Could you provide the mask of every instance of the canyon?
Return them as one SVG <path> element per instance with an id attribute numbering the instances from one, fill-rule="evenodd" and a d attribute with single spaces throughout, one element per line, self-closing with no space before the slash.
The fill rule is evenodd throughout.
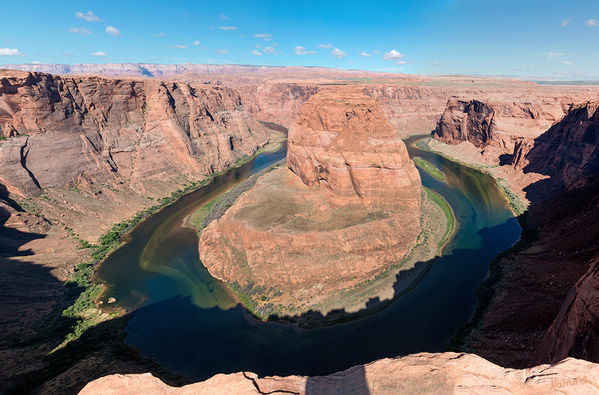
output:
<path id="1" fill-rule="evenodd" d="M 421 354 L 379 361 L 327 377 L 258 378 L 250 372 L 218 376 L 187 390 L 213 392 L 217 387 L 261 392 L 264 388 L 302 393 L 310 384 L 320 388 L 357 382 L 372 392 L 392 391 L 409 368 L 415 383 L 434 376 L 441 390 L 470 388 L 482 391 L 507 383 L 518 390 L 543 392 L 559 387 L 571 391 L 596 390 L 595 364 L 570 358 L 556 365 L 530 368 L 541 363 L 555 363 L 569 356 L 599 362 L 596 323 L 599 221 L 597 109 L 597 88 L 589 86 L 543 86 L 523 81 L 460 76 L 426 77 L 297 68 L 257 68 L 241 66 L 113 65 L 71 67 L 26 65 L 33 72 L 4 70 L 0 71 L 0 240 L 2 244 L 2 329 L 5 334 L 0 352 L 5 364 L 0 377 L 3 384 L 17 387 L 33 376 L 44 377 L 37 391 L 77 392 L 92 378 L 113 373 L 139 373 L 150 371 L 173 386 L 190 383 L 111 343 L 90 353 L 78 352 L 74 362 L 62 362 L 59 374 L 49 374 L 43 358 L 64 339 L 62 329 L 48 338 L 40 337 L 38 328 L 74 302 L 62 285 L 91 254 L 81 242 L 95 243 L 112 226 L 175 192 L 226 169 L 285 138 L 280 133 L 289 127 L 289 169 L 283 166 L 262 176 L 249 194 L 242 195 L 224 215 L 202 231 L 200 254 L 213 275 L 238 284 L 249 279 L 275 293 L 300 289 L 304 297 L 323 296 L 305 285 L 317 278 L 324 288 L 342 290 L 383 269 L 380 247 L 396 261 L 415 243 L 419 230 L 420 180 L 399 138 L 435 130 L 431 148 L 502 178 L 514 193 L 528 204 L 523 240 L 494 261 L 489 279 L 481 286 L 479 308 L 472 323 L 455 340 L 461 350 L 473 352 L 491 362 L 469 354 Z M 284 245 L 296 254 L 312 254 L 315 270 L 293 272 L 262 269 L 249 273 L 223 263 L 226 239 L 255 254 L 253 261 L 272 259 L 276 265 L 290 260 L 274 252 Z M 337 253 L 328 241 L 319 241 L 319 233 L 335 234 L 345 253 L 371 257 L 349 266 L 341 282 L 317 265 L 325 255 Z M 152 391 L 176 391 L 147 376 L 111 376 L 89 384 L 88 391 L 112 388 L 118 393 L 134 386 Z M 299 209 L 282 218 L 267 217 L 273 213 L 255 211 L 261 204 L 284 202 Z M 359 249 L 345 242 L 368 233 L 369 237 Z M 373 180 L 382 177 L 395 188 L 377 188 Z M 324 225 L 316 220 L 339 225 L 334 229 L 310 229 Z M 362 132 L 355 141 L 347 135 L 349 130 Z M 314 215 L 300 218 L 307 205 Z M 357 218 L 345 215 L 360 206 Z M 96 331 L 112 329 L 110 322 Z M 80 350 L 81 341 L 68 350 Z"/>

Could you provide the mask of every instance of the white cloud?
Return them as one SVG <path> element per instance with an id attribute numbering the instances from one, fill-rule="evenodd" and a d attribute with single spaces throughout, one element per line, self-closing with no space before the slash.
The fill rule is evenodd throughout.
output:
<path id="1" fill-rule="evenodd" d="M 187 46 L 180 44 L 175 44 L 177 45 L 172 45 L 171 48 L 186 49 L 187 47 Z"/>
<path id="2" fill-rule="evenodd" d="M 91 34 L 91 30 L 90 32 L 88 29 L 81 27 L 80 28 L 74 27 L 70 27 L 69 30 L 69 32 L 76 34 L 82 34 L 87 35 Z"/>
<path id="3" fill-rule="evenodd" d="M 194 47 L 195 46 L 199 46 L 201 44 L 200 41 L 196 40 L 193 42 Z"/>
<path id="4" fill-rule="evenodd" d="M 392 50 L 384 53 L 383 58 L 385 60 L 390 60 L 395 61 L 396 64 L 407 64 L 407 61 L 406 61 L 402 59 L 405 55 L 393 49 Z"/>
<path id="5" fill-rule="evenodd" d="M 318 48 L 328 49 L 333 48 L 333 45 L 331 43 L 327 43 L 325 44 L 319 44 Z"/>
<path id="6" fill-rule="evenodd" d="M 252 55 L 257 56 L 262 56 L 262 53 L 257 50 L 253 50 L 251 51 L 250 51 Z"/>
<path id="7" fill-rule="evenodd" d="M 237 29 L 237 27 L 235 26 L 219 26 L 218 29 L 226 31 L 236 31 Z"/>
<path id="8" fill-rule="evenodd" d="M 104 57 L 108 55 L 106 53 L 101 51 L 96 51 L 98 52 L 94 52 L 93 51 L 92 56 L 100 57 Z"/>
<path id="9" fill-rule="evenodd" d="M 217 49 L 216 52 L 220 54 L 229 54 L 229 51 L 226 49 Z"/>
<path id="10" fill-rule="evenodd" d="M 24 56 L 24 54 L 20 52 L 17 48 L 0 48 L 0 56 Z"/>
<path id="11" fill-rule="evenodd" d="M 227 20 L 231 19 L 230 17 L 224 14 L 220 14 L 220 16 L 219 16 L 221 20 Z"/>
<path id="12" fill-rule="evenodd" d="M 361 52 L 360 55 L 364 57 L 368 57 L 372 56 L 370 54 L 365 52 Z"/>
<path id="13" fill-rule="evenodd" d="M 266 41 L 271 41 L 273 37 L 273 35 L 269 33 L 257 33 L 253 35 L 255 36 L 253 37 L 263 39 Z"/>
<path id="14" fill-rule="evenodd" d="M 152 36 L 159 37 L 164 37 L 165 35 L 165 33 L 163 32 L 159 33 L 152 34 L 154 35 Z"/>
<path id="15" fill-rule="evenodd" d="M 562 64 L 572 66 L 576 64 L 574 62 L 563 60 L 565 61 L 561 61 Z"/>
<path id="16" fill-rule="evenodd" d="M 599 26 L 599 20 L 593 19 L 587 19 L 589 20 L 585 20 L 584 23 L 587 27 L 594 27 Z"/>
<path id="17" fill-rule="evenodd" d="M 277 54 L 277 52 L 275 48 L 271 46 L 267 47 L 266 46 L 263 50 L 264 53 L 271 54 Z"/>
<path id="18" fill-rule="evenodd" d="M 40 62 L 38 61 L 32 61 L 31 64 L 40 64 Z"/>
<path id="19" fill-rule="evenodd" d="M 90 11 L 86 12 L 88 13 L 76 12 L 75 11 L 75 16 L 80 19 L 83 19 L 88 22 L 99 22 L 102 20 L 92 12 Z"/>
<path id="20" fill-rule="evenodd" d="M 373 49 L 372 54 L 378 54 L 381 52 L 378 50 L 374 50 Z"/>
<path id="21" fill-rule="evenodd" d="M 343 51 L 338 48 L 334 48 L 331 52 L 331 54 L 335 57 L 339 59 L 343 58 L 347 53 Z"/>
<path id="22" fill-rule="evenodd" d="M 568 26 L 571 22 L 572 21 L 572 17 L 566 19 L 561 22 L 561 26 L 564 27 Z"/>
<path id="23" fill-rule="evenodd" d="M 386 60 L 397 60 L 401 59 L 404 55 L 397 51 L 393 49 L 391 51 L 387 52 L 383 55 L 383 59 Z"/>
<path id="24" fill-rule="evenodd" d="M 107 34 L 108 34 L 112 35 L 116 37 L 117 36 L 121 36 L 121 34 L 119 30 L 112 26 L 107 26 L 105 30 Z"/>
<path id="25" fill-rule="evenodd" d="M 296 46 L 294 49 L 295 53 L 298 55 L 310 55 L 315 53 L 315 51 L 313 50 L 307 50 L 302 46 Z"/>
<path id="26" fill-rule="evenodd" d="M 437 66 L 441 64 L 441 63 L 440 61 L 436 60 L 431 63 L 435 66 Z"/>

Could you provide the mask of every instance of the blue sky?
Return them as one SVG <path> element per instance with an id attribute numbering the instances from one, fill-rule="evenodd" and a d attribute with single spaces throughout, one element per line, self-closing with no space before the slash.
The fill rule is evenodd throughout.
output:
<path id="1" fill-rule="evenodd" d="M 2 6 L 4 18 L 0 28 L 0 63 L 69 63 L 141 62 L 158 63 L 219 63 L 320 66 L 424 74 L 468 74 L 524 76 L 563 79 L 599 79 L 599 1 L 508 0 L 504 1 L 462 0 L 415 1 L 237 1 L 69 1 L 29 0 L 25 2 L 7 2 Z"/>

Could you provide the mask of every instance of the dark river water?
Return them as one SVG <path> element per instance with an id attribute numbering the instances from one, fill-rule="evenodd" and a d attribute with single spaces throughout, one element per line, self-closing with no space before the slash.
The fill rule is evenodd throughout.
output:
<path id="1" fill-rule="evenodd" d="M 456 216 L 458 228 L 453 238 L 429 270 L 410 291 L 376 314 L 346 323 L 313 329 L 302 330 L 280 323 L 262 323 L 248 316 L 241 306 L 237 305 L 220 282 L 210 276 L 199 260 L 196 230 L 184 226 L 185 218 L 207 202 L 248 176 L 269 166 L 285 157 L 286 147 L 275 153 L 261 155 L 246 165 L 217 178 L 212 184 L 188 195 L 150 218 L 131 232 L 126 238 L 127 244 L 113 253 L 98 269 L 96 280 L 106 284 L 108 290 L 103 298 L 116 297 L 118 306 L 132 311 L 126 342 L 170 369 L 195 380 L 203 380 L 215 374 L 250 370 L 261 375 L 323 375 L 382 358 L 426 351 L 435 352 L 444 351 L 449 340 L 459 327 L 470 320 L 476 305 L 475 291 L 488 273 L 490 260 L 498 253 L 514 244 L 520 237 L 521 229 L 492 178 L 475 170 L 450 161 L 436 154 L 420 150 L 413 144 L 418 138 L 412 138 L 406 141 L 411 157 L 419 156 L 433 164 L 445 174 L 445 180 L 441 182 L 421 171 L 423 185 L 441 194 L 451 206 Z"/>

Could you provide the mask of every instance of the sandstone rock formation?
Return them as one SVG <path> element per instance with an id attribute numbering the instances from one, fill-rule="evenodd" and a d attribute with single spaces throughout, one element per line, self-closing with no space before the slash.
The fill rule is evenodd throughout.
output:
<path id="1" fill-rule="evenodd" d="M 328 191 L 329 202 L 336 207 L 349 206 L 363 206 L 367 208 L 418 211 L 420 203 L 420 181 L 419 174 L 409 158 L 405 144 L 397 135 L 396 131 L 385 118 L 375 100 L 359 92 L 333 90 L 315 95 L 305 103 L 296 124 L 291 127 L 288 136 L 288 149 L 287 160 L 289 169 L 293 172 L 307 185 L 311 187 L 320 186 Z"/>
<path id="2" fill-rule="evenodd" d="M 599 117 L 598 104 L 592 101 L 570 106 L 566 115 L 536 139 L 525 137 L 516 142 L 514 151 L 504 167 L 527 173 L 539 173 L 550 178 L 534 182 L 525 188 L 530 204 L 527 225 L 534 228 L 539 234 L 533 238 L 526 234 L 523 241 L 509 254 L 502 255 L 494 264 L 490 278 L 484 286 L 481 295 L 493 295 L 482 308 L 480 319 L 467 337 L 465 347 L 496 363 L 509 366 L 524 367 L 536 363 L 555 362 L 568 356 L 599 361 L 599 346 L 597 342 L 597 320 L 594 306 L 599 296 L 597 265 L 599 254 L 599 229 L 596 225 L 599 220 L 599 138 L 598 133 Z M 463 124 L 466 133 L 480 136 L 482 120 Z M 497 116 L 479 105 L 480 113 L 473 108 L 471 119 Z M 482 146 L 492 144 L 496 138 L 491 120 L 489 138 Z M 449 128 L 440 123 L 438 131 L 445 133 Z"/>
<path id="3" fill-rule="evenodd" d="M 545 335 L 540 348 L 535 359 L 554 362 L 562 359 L 570 355 L 574 355 L 585 360 L 599 361 L 599 338 L 596 331 L 599 326 L 599 253 L 589 262 L 589 268 L 568 294 L 555 320 Z"/>
<path id="4" fill-rule="evenodd" d="M 437 126 L 433 132 L 439 140 L 449 144 L 456 144 L 462 141 L 467 141 L 482 149 L 490 145 L 494 145 L 503 151 L 512 152 L 516 141 L 529 138 L 536 138 L 564 115 L 564 108 L 558 99 L 547 99 L 534 102 L 499 101 L 487 100 L 464 100 L 453 97 L 449 100 Z"/>
<path id="5" fill-rule="evenodd" d="M 368 85 L 363 88 L 365 94 L 374 98 L 379 104 L 385 116 L 396 129 L 401 137 L 418 134 L 427 134 L 434 129 L 446 105 L 448 98 L 458 91 L 444 87 L 434 87 L 397 84 L 387 85 Z"/>
<path id="6" fill-rule="evenodd" d="M 402 141 L 396 135 L 394 128 L 387 122 L 373 99 L 359 92 L 331 90 L 313 95 L 303 106 L 298 121 L 290 128 L 287 163 L 293 174 L 285 169 L 276 170 L 262 177 L 251 190 L 243 194 L 221 218 L 211 223 L 202 233 L 200 243 L 200 258 L 213 276 L 251 293 L 257 289 L 271 304 L 295 306 L 284 314 L 300 313 L 316 303 L 321 303 L 337 291 L 348 288 L 372 278 L 390 266 L 399 263 L 415 244 L 420 230 L 420 209 L 421 187 L 419 175 Z"/>
<path id="7" fill-rule="evenodd" d="M 553 184 L 570 189 L 581 187 L 587 184 L 590 178 L 599 176 L 599 102 L 588 102 L 572 106 L 565 117 L 534 141 L 534 145 L 522 160 L 522 155 L 515 152 L 513 164 L 527 172 L 534 172 L 549 175 Z"/>
<path id="8" fill-rule="evenodd" d="M 47 187 L 72 187 L 82 178 L 117 188 L 128 187 L 141 194 L 152 196 L 162 196 L 191 179 L 199 179 L 205 175 L 225 168 L 241 157 L 254 152 L 269 141 L 270 131 L 245 112 L 238 94 L 233 89 L 181 83 L 167 83 L 154 80 L 137 81 L 91 77 L 60 77 L 47 74 L 3 71 L 0 76 L 0 133 L 7 141 L 0 141 L 0 162 L 3 168 L 0 178 L 10 192 L 25 196 L 37 195 Z"/>
<path id="9" fill-rule="evenodd" d="M 472 354 L 443 353 L 439 354 L 422 353 L 403 357 L 379 360 L 368 364 L 355 366 L 344 371 L 324 376 L 310 377 L 301 376 L 273 377 L 260 377 L 250 372 L 241 372 L 227 375 L 219 374 L 205 381 L 178 388 L 171 387 L 149 374 L 107 376 L 89 383 L 81 390 L 80 395 L 111 394 L 116 395 L 133 393 L 158 394 L 281 394 L 285 393 L 298 394 L 326 393 L 377 394 L 416 393 L 429 394 L 449 393 L 506 394 L 587 393 L 596 392 L 599 385 L 599 370 L 596 364 L 580 360 L 569 358 L 555 365 L 543 365 L 523 370 L 505 369 Z"/>
<path id="10" fill-rule="evenodd" d="M 245 108 L 255 117 L 261 120 L 274 122 L 289 127 L 294 122 L 300 111 L 302 105 L 311 96 L 318 92 L 319 87 L 315 85 L 311 84 L 289 82 L 285 83 L 281 82 L 235 86 L 236 91 L 238 91 L 243 100 Z"/>

